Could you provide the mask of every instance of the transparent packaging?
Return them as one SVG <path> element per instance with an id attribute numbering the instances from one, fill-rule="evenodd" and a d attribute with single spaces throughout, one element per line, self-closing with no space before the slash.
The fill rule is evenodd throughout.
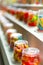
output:
<path id="1" fill-rule="evenodd" d="M 38 24 L 38 16 L 36 12 L 35 11 L 31 11 L 30 13 L 29 11 L 28 23 L 29 26 L 37 26 Z"/>
<path id="2" fill-rule="evenodd" d="M 22 21 L 23 21 L 23 17 L 24 13 L 22 8 L 21 11 L 19 13 L 19 20 Z"/>
<path id="3" fill-rule="evenodd" d="M 13 49 L 14 45 L 14 43 L 18 40 L 22 40 L 22 34 L 20 33 L 13 33 L 12 35 L 11 33 L 10 40 L 10 48 Z"/>
<path id="4" fill-rule="evenodd" d="M 28 48 L 28 41 L 24 40 L 19 40 L 15 42 L 14 47 L 14 53 L 13 58 L 14 56 L 15 61 L 21 62 L 22 52 L 22 51 L 24 48 Z"/>
<path id="5" fill-rule="evenodd" d="M 29 15 L 32 14 L 32 10 L 28 10 L 24 9 L 23 13 L 24 11 L 23 20 L 26 24 L 28 21 Z"/>
<path id="6" fill-rule="evenodd" d="M 16 33 L 18 31 L 15 29 L 9 29 L 6 31 L 6 35 L 8 43 L 10 44 L 10 37 L 12 33 Z"/>
<path id="7" fill-rule="evenodd" d="M 35 4 L 41 4 L 41 1 L 43 0 L 35 0 Z"/>
<path id="8" fill-rule="evenodd" d="M 42 9 L 38 11 L 39 20 L 37 21 L 39 21 L 38 28 L 39 31 L 43 31 L 43 9 Z"/>
<path id="9" fill-rule="evenodd" d="M 16 12 L 16 18 L 22 21 L 23 19 L 23 9 L 19 8 Z"/>
<path id="10" fill-rule="evenodd" d="M 30 0 L 31 2 L 31 4 L 35 4 L 35 0 Z"/>
<path id="11" fill-rule="evenodd" d="M 19 8 L 18 10 L 17 8 L 16 14 L 16 18 L 19 19 L 19 13 L 21 10 L 21 8 Z"/>
<path id="12" fill-rule="evenodd" d="M 22 52 L 22 65 L 39 65 L 40 63 L 40 53 L 39 49 L 30 47 L 31 48 L 24 49 Z"/>
<path id="13" fill-rule="evenodd" d="M 41 4 L 43 4 L 43 0 L 41 0 Z"/>
<path id="14" fill-rule="evenodd" d="M 28 11 L 29 13 L 29 10 L 24 10 L 23 19 L 24 22 L 27 23 L 29 15 Z"/>

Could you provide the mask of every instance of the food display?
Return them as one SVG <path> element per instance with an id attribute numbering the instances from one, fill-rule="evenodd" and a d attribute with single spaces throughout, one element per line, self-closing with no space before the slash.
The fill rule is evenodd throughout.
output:
<path id="1" fill-rule="evenodd" d="M 14 14 L 16 18 L 17 19 L 21 21 L 23 21 L 30 26 L 37 26 L 38 22 L 38 15 L 36 11 L 28 10 L 20 8 L 16 8 L 18 9 L 11 9 L 10 12 L 13 16 Z"/>
<path id="2" fill-rule="evenodd" d="M 43 16 L 39 16 L 41 17 L 39 21 L 38 28 L 39 31 L 43 31 Z"/>
<path id="3" fill-rule="evenodd" d="M 16 13 L 17 8 L 12 8 L 12 6 L 9 13 L 11 13 L 9 14 L 15 15 Z"/>
<path id="4" fill-rule="evenodd" d="M 36 5 L 37 4 L 40 4 L 41 2 L 41 0 L 35 0 Z"/>
<path id="5" fill-rule="evenodd" d="M 23 17 L 24 13 L 25 12 L 21 11 L 19 13 L 19 20 L 23 21 Z"/>
<path id="6" fill-rule="evenodd" d="M 7 12 L 10 13 L 10 9 L 7 8 Z"/>
<path id="7" fill-rule="evenodd" d="M 42 9 L 38 11 L 38 15 L 39 17 L 38 21 L 39 21 L 38 27 L 38 31 L 43 32 L 43 9 Z"/>
<path id="8" fill-rule="evenodd" d="M 19 19 L 19 13 L 20 9 L 17 9 L 15 15 L 16 13 L 16 18 Z"/>
<path id="9" fill-rule="evenodd" d="M 14 47 L 14 53 L 13 58 L 14 56 L 15 61 L 21 62 L 22 52 L 22 51 L 24 48 L 28 48 L 28 41 L 24 40 L 19 40 L 15 42 Z"/>
<path id="10" fill-rule="evenodd" d="M 7 40 L 8 41 L 8 49 L 11 54 L 8 55 L 11 55 L 11 61 L 15 61 L 21 63 L 21 65 L 40 65 L 40 50 L 36 48 L 33 47 L 29 47 L 29 44 L 28 43 L 29 40 L 31 39 L 28 40 L 28 41 L 25 40 L 23 40 L 23 38 L 22 38 L 22 34 L 20 33 L 18 33 L 16 29 L 18 29 L 16 28 L 16 29 L 14 29 L 14 24 L 8 21 L 5 20 L 5 22 L 4 22 L 4 18 L 3 21 L 0 23 L 2 25 L 2 28 L 4 30 L 4 33 L 5 33 L 4 35 L 5 35 L 5 40 Z M 36 13 L 36 11 L 32 11 L 32 10 L 26 10 L 24 9 L 24 12 L 23 9 L 17 9 L 17 10 L 14 10 L 12 9 L 12 10 L 11 9 L 8 9 L 8 10 L 10 14 L 15 15 L 16 19 L 18 19 L 18 22 L 20 20 L 20 22 L 21 22 L 20 25 L 20 27 L 23 20 L 23 23 L 24 25 L 27 24 L 27 26 L 30 26 L 33 27 L 34 30 L 36 30 L 36 28 L 38 28 L 38 31 L 43 31 L 43 14 L 42 13 L 43 12 L 43 9 L 41 13 L 39 12 L 39 13 Z M 25 27 L 25 28 L 23 27 L 25 30 L 28 30 L 28 27 Z M 24 32 L 23 34 L 26 33 L 23 30 L 22 32 Z M 13 59 L 12 59 L 12 54 L 13 54 Z M 34 26 L 37 26 L 35 29 Z M 32 29 L 29 29 L 29 31 L 31 32 L 30 30 Z M 31 43 L 30 43 L 30 46 L 31 46 Z M 5 49 L 7 49 L 6 46 Z M 21 32 L 21 30 L 19 32 Z M 26 37 L 25 39 L 27 39 Z M 19 23 L 16 23 L 19 24 Z M 16 20 L 15 20 L 17 22 Z M 17 27 L 15 26 L 15 27 Z M 30 35 L 31 36 L 31 34 Z M 40 13 L 40 14 L 39 14 Z M 30 27 L 29 27 L 30 28 Z M 27 34 L 26 34 L 27 35 Z M 24 37 L 25 37 L 25 36 Z M 7 38 L 7 39 L 6 39 Z"/>
<path id="11" fill-rule="evenodd" d="M 11 9 L 10 12 L 12 15 L 15 15 L 15 10 Z"/>
<path id="12" fill-rule="evenodd" d="M 30 0 L 32 5 L 33 4 L 35 3 L 35 0 Z"/>
<path id="13" fill-rule="evenodd" d="M 7 7 L 2 7 L 3 11 L 7 11 Z"/>
<path id="14" fill-rule="evenodd" d="M 22 34 L 20 33 L 12 33 L 10 37 L 10 48 L 13 49 L 15 41 L 20 40 L 22 40 Z"/>
<path id="15" fill-rule="evenodd" d="M 22 65 L 39 65 L 40 63 L 40 53 L 39 49 L 30 47 L 31 48 L 24 49 L 22 52 Z"/>
<path id="16" fill-rule="evenodd" d="M 18 0 L 18 3 L 21 3 L 21 0 Z"/>
<path id="17" fill-rule="evenodd" d="M 17 19 L 21 20 L 19 21 L 25 21 L 23 22 L 27 23 L 28 15 L 28 10 L 23 9 L 19 9 L 16 11 L 16 15 Z"/>
<path id="18" fill-rule="evenodd" d="M 37 26 L 38 22 L 38 15 L 32 12 L 30 12 L 28 20 L 28 25 L 31 26 Z"/>
<path id="19" fill-rule="evenodd" d="M 6 35 L 8 43 L 10 44 L 10 37 L 12 33 L 16 33 L 18 31 L 15 29 L 9 29 L 6 31 Z"/>
<path id="20" fill-rule="evenodd" d="M 18 9 L 15 13 L 16 15 L 17 20 L 18 18 L 19 15 L 17 14 L 19 14 Z"/>
<path id="21" fill-rule="evenodd" d="M 6 11 L 11 14 L 13 15 L 17 14 L 16 13 L 17 8 L 12 8 L 11 6 L 9 7 L 8 7 Z"/>
<path id="22" fill-rule="evenodd" d="M 22 0 L 22 3 L 25 4 L 27 3 L 27 0 Z"/>
<path id="23" fill-rule="evenodd" d="M 26 24 L 27 23 L 29 15 L 29 12 L 27 11 L 25 11 L 23 16 L 23 20 Z"/>
<path id="24" fill-rule="evenodd" d="M 17 19 L 18 19 L 19 9 L 17 9 L 15 13 Z"/>
<path id="25" fill-rule="evenodd" d="M 23 20 L 23 11 L 20 7 L 16 12 L 16 18 L 20 20 Z"/>
<path id="26" fill-rule="evenodd" d="M 31 4 L 40 4 L 41 2 L 41 0 L 30 0 L 31 2 Z"/>
<path id="27" fill-rule="evenodd" d="M 43 4 L 43 0 L 41 0 L 42 5 Z"/>

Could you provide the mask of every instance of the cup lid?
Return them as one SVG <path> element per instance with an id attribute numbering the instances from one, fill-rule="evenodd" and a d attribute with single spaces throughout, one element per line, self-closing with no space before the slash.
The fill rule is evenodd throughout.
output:
<path id="1" fill-rule="evenodd" d="M 17 38 L 23 35 L 20 33 L 13 33 L 12 32 L 11 37 Z"/>
<path id="2" fill-rule="evenodd" d="M 8 29 L 6 32 L 6 34 L 11 33 L 9 32 L 14 33 L 12 32 L 16 33 L 18 31 L 15 29 Z"/>
<path id="3" fill-rule="evenodd" d="M 28 41 L 24 40 L 19 40 L 15 42 L 15 46 L 17 43 L 18 45 L 21 44 L 28 44 Z"/>
<path id="4" fill-rule="evenodd" d="M 37 56 L 39 53 L 40 52 L 39 49 L 31 47 L 30 48 L 24 49 L 22 53 L 26 54 L 32 57 Z"/>

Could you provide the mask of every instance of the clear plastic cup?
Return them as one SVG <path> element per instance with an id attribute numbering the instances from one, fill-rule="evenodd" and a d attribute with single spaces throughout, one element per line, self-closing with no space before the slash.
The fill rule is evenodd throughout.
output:
<path id="1" fill-rule="evenodd" d="M 30 47 L 31 48 L 24 49 L 22 52 L 22 65 L 39 65 L 40 61 L 40 53 L 39 49 Z"/>
<path id="2" fill-rule="evenodd" d="M 28 23 L 27 22 L 28 25 L 34 27 L 32 26 L 37 26 L 38 24 L 38 16 L 36 12 L 35 11 L 31 11 L 30 13 L 29 11 Z"/>
<path id="3" fill-rule="evenodd" d="M 39 17 L 38 21 L 39 21 L 38 25 L 38 29 L 39 31 L 43 31 L 43 9 L 42 9 L 38 11 L 38 17 Z"/>
<path id="4" fill-rule="evenodd" d="M 41 0 L 35 0 L 35 4 L 41 4 Z"/>
<path id="5" fill-rule="evenodd" d="M 16 33 L 18 31 L 15 29 L 9 29 L 6 31 L 6 35 L 8 43 L 10 44 L 10 37 L 12 33 Z"/>
<path id="6" fill-rule="evenodd" d="M 14 45 L 14 55 L 13 56 L 16 61 L 21 62 L 22 52 L 22 51 L 24 48 L 28 48 L 28 41 L 24 40 L 19 40 L 15 42 Z"/>
<path id="7" fill-rule="evenodd" d="M 12 48 L 13 50 L 14 44 L 17 40 L 22 40 L 22 34 L 20 33 L 12 33 L 10 37 L 10 48 Z"/>

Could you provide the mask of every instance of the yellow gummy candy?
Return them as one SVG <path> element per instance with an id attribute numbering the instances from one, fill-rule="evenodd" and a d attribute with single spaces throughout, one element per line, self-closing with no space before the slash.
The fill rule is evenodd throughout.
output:
<path id="1" fill-rule="evenodd" d="M 29 47 L 26 43 L 25 46 L 25 48 L 28 48 Z"/>
<path id="2" fill-rule="evenodd" d="M 18 52 L 21 52 L 21 49 L 17 49 Z"/>

